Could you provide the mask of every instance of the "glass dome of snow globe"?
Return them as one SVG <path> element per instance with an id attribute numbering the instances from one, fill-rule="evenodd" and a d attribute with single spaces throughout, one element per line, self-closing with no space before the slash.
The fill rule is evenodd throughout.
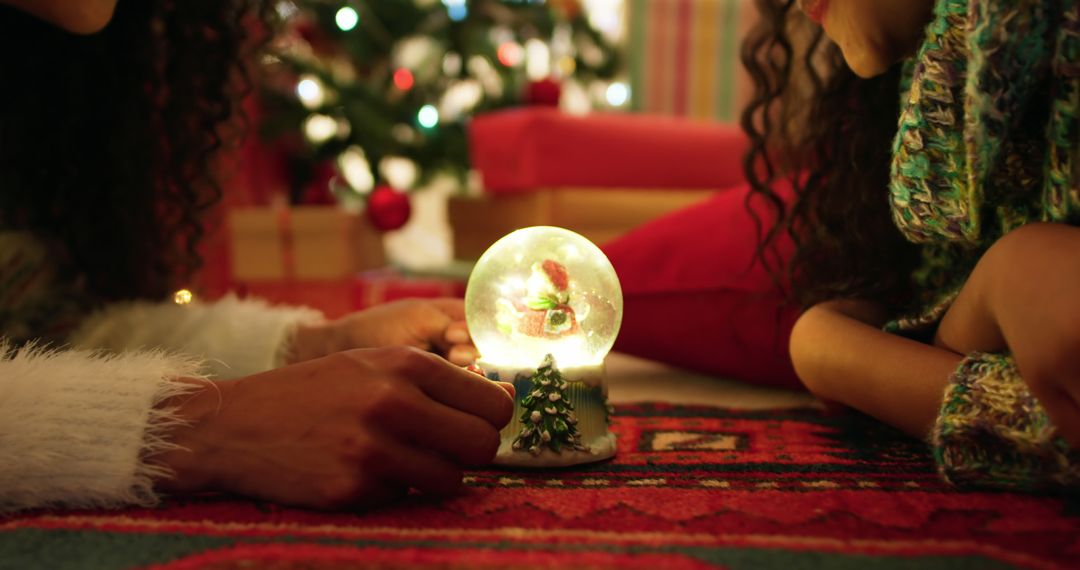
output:
<path id="1" fill-rule="evenodd" d="M 500 239 L 483 254 L 472 271 L 466 291 L 465 308 L 469 330 L 484 364 L 502 367 L 539 367 L 550 354 L 560 368 L 601 365 L 614 343 L 621 324 L 623 304 L 621 288 L 614 268 L 600 249 L 581 235 L 563 228 L 540 226 L 517 230 Z"/>

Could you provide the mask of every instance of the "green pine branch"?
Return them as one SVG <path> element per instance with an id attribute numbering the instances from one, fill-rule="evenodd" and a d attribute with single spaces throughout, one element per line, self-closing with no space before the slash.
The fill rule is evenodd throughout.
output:
<path id="1" fill-rule="evenodd" d="M 522 94 L 528 82 L 523 66 L 509 67 L 499 64 L 495 30 L 508 31 L 522 45 L 531 37 L 549 41 L 560 22 L 546 4 L 509 2 L 502 0 L 468 0 L 468 15 L 460 22 L 451 21 L 444 3 L 407 0 L 293 0 L 300 13 L 292 23 L 307 22 L 306 34 L 315 36 L 311 42 L 318 50 L 313 56 L 301 57 L 293 50 L 279 50 L 274 54 L 280 63 L 266 67 L 262 83 L 263 121 L 260 131 L 267 140 L 291 139 L 300 142 L 286 145 L 292 154 L 294 186 L 303 187 L 317 163 L 335 158 L 343 149 L 356 145 L 364 150 L 377 183 L 384 183 L 376 165 L 382 157 L 399 156 L 415 161 L 420 171 L 419 187 L 442 171 L 464 180 L 469 168 L 466 128 L 471 115 L 522 104 Z M 458 119 L 443 118 L 434 129 L 418 125 L 417 114 L 424 105 L 438 103 L 454 81 L 476 78 L 468 63 L 473 58 L 483 58 L 495 72 L 503 88 L 501 93 L 485 93 L 470 113 Z M 575 40 L 595 45 L 604 56 L 598 66 L 577 55 L 575 77 L 587 81 L 612 78 L 621 62 L 617 52 L 582 14 L 568 22 Z M 415 85 L 404 92 L 394 85 L 394 55 L 405 39 L 426 37 L 435 47 L 423 70 L 414 70 Z M 306 140 L 302 133 L 305 119 L 313 112 L 346 119 L 350 126 L 348 135 L 316 144 Z M 317 76 L 330 95 L 319 109 L 306 109 L 292 91 L 301 75 Z M 334 16 L 343 6 L 351 6 L 360 16 L 356 27 L 346 32 L 338 29 Z M 442 57 L 447 53 L 459 53 L 462 63 L 460 71 L 449 74 L 442 71 Z M 412 136 L 401 139 L 399 124 L 411 130 Z M 336 72 L 343 64 L 352 71 L 348 74 Z"/>

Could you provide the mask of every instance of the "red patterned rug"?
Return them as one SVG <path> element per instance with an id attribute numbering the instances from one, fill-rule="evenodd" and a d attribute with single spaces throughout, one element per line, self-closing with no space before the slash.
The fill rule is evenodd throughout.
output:
<path id="1" fill-rule="evenodd" d="M 545 471 L 483 471 L 470 474 L 468 494 L 448 501 L 430 502 L 419 499 L 369 513 L 318 513 L 216 497 L 170 502 L 159 508 L 108 512 L 34 513 L 0 521 L 0 568 L 98 569 L 127 568 L 193 569 L 490 568 L 824 568 L 1080 568 L 1080 498 L 957 491 L 940 483 L 924 446 L 862 416 L 808 410 L 741 411 L 704 407 L 642 405 L 619 407 L 615 425 L 621 451 L 614 461 L 582 468 Z"/>

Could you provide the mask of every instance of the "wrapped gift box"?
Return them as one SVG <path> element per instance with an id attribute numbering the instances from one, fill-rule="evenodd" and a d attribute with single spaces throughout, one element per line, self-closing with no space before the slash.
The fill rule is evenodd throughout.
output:
<path id="1" fill-rule="evenodd" d="M 335 318 L 350 312 L 387 302 L 410 298 L 464 297 L 465 282 L 454 278 L 409 275 L 395 269 L 383 268 L 341 278 L 325 280 L 308 279 L 256 280 L 241 283 L 237 286 L 241 294 L 255 296 L 277 304 L 301 305 L 319 309 L 329 318 Z"/>
<path id="2" fill-rule="evenodd" d="M 286 208 L 240 208 L 229 211 L 228 220 L 231 242 L 231 267 L 232 279 L 237 282 L 284 279 L 327 280 L 351 276 L 363 270 L 380 267 L 385 264 L 382 236 L 363 216 L 332 206 L 295 206 Z"/>
<path id="3" fill-rule="evenodd" d="M 530 107 L 494 112 L 476 117 L 469 126 L 470 156 L 474 167 L 480 172 L 485 192 L 498 194 L 532 192 L 542 189 L 562 187 L 635 189 L 639 190 L 696 189 L 712 190 L 734 186 L 742 182 L 742 160 L 749 143 L 738 125 L 712 124 L 671 117 L 619 114 L 567 115 L 555 109 Z"/>
<path id="4" fill-rule="evenodd" d="M 706 190 L 681 190 L 647 191 L 632 189 L 553 188 L 518 194 L 485 194 L 475 197 L 452 198 L 448 206 L 454 241 L 455 258 L 476 260 L 497 239 L 519 228 L 542 225 L 558 226 L 573 230 L 595 243 L 601 244 L 618 237 L 630 230 L 663 214 L 709 198 L 714 192 Z"/>
<path id="5" fill-rule="evenodd" d="M 448 207 L 454 238 L 455 258 L 475 259 L 498 238 L 518 228 L 535 225 L 553 225 L 571 229 L 601 244 L 661 215 L 702 200 L 719 190 L 742 182 L 742 158 L 749 143 L 737 126 L 708 124 L 683 119 L 629 115 L 569 116 L 549 108 L 526 108 L 492 113 L 475 118 L 470 127 L 470 151 L 474 167 L 481 173 L 484 191 L 480 196 L 452 198 Z"/>

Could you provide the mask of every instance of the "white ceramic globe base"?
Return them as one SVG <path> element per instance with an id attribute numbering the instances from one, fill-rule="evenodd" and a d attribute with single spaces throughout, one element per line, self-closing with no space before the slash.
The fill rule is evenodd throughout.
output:
<path id="1" fill-rule="evenodd" d="M 563 449 L 557 452 L 545 446 L 537 456 L 526 449 L 513 450 L 513 443 L 524 426 L 520 419 L 525 410 L 520 401 L 531 391 L 531 377 L 537 369 L 533 368 L 499 366 L 482 360 L 478 363 L 490 378 L 514 384 L 516 393 L 514 413 L 510 423 L 501 430 L 501 443 L 493 463 L 499 465 L 526 468 L 562 467 L 595 462 L 613 457 L 616 452 L 616 438 L 609 428 L 609 416 L 604 365 L 597 365 L 570 367 L 559 370 L 567 384 L 567 399 L 574 408 L 578 419 L 577 427 L 581 436 L 581 443 L 587 450 Z"/>
<path id="2" fill-rule="evenodd" d="M 565 450 L 558 454 L 546 448 L 539 456 L 534 456 L 526 451 L 516 451 L 512 449 L 513 437 L 508 439 L 504 436 L 495 458 L 492 464 L 508 467 L 540 469 L 571 466 L 591 463 L 601 461 L 613 457 L 616 452 L 616 439 L 614 433 L 609 433 L 590 442 L 583 442 L 589 447 L 589 451 Z"/>

